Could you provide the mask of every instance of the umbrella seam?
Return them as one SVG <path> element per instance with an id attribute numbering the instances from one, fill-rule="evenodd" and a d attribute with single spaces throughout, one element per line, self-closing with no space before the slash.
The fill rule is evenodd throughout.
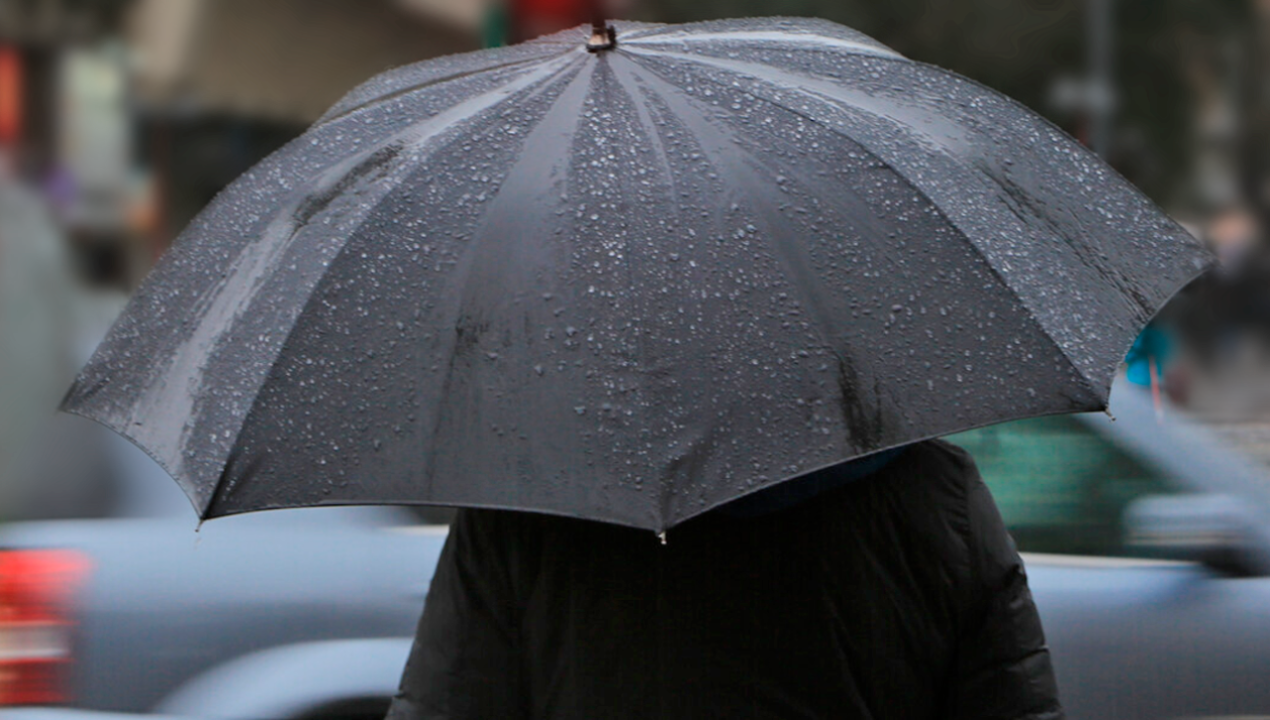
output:
<path id="1" fill-rule="evenodd" d="M 476 251 L 475 244 L 464 253 L 464 258 L 467 262 L 463 265 L 462 276 L 453 284 L 458 290 L 459 301 L 455 308 L 456 315 L 451 323 L 446 323 L 446 327 L 458 328 L 463 314 L 462 291 L 470 281 L 473 267 L 472 256 Z M 443 381 L 441 395 L 445 396 L 453 377 L 455 353 L 450 352 L 446 372 L 446 376 Z M 443 406 L 437 406 L 432 426 L 432 445 L 435 446 L 437 434 L 441 425 Z M 430 464 L 426 468 L 425 481 L 430 488 L 434 480 L 436 468 Z M 513 166 L 508 168 L 504 181 L 511 176 L 515 168 L 516 162 Z M 496 202 L 503 189 L 501 183 L 499 188 L 491 202 Z M 578 80 L 580 72 L 568 81 L 570 85 Z M 555 106 L 554 102 L 560 102 L 558 97 L 553 103 L 552 110 Z M 473 231 L 479 230 L 482 225 L 478 225 Z M 548 109 L 544 116 L 550 113 L 552 109 Z M 564 67 L 572 67 L 572 63 Z M 526 136 L 527 143 L 530 136 Z M 557 75 L 553 74 L 551 79 Z"/>
<path id="2" fill-rule="evenodd" d="M 372 109 L 382 104 L 418 91 L 425 90 L 454 81 L 461 80 L 485 73 L 512 69 L 520 66 L 549 61 L 576 51 L 571 48 L 555 54 L 527 58 L 456 73 L 428 80 L 373 97 L 353 106 L 332 114 L 343 101 L 338 102 L 325 114 L 314 123 L 310 130 L 343 119 L 367 109 Z M 367 82 L 376 82 L 378 76 Z M 349 94 L 355 93 L 358 88 L 354 88 Z"/>
<path id="3" fill-rule="evenodd" d="M 652 117 L 652 110 L 648 103 L 649 99 L 641 89 L 627 86 L 630 79 L 628 70 L 619 70 L 621 61 L 630 62 L 630 59 L 619 53 L 615 55 L 609 68 L 613 75 L 617 84 L 626 95 L 635 109 L 643 130 L 655 148 L 655 152 L 666 178 L 671 198 L 677 197 L 677 185 L 662 137 L 656 128 L 656 122 Z M 657 520 L 658 532 L 665 531 L 668 520 L 672 517 L 669 492 L 666 497 L 658 499 L 657 507 L 659 515 Z M 643 338 L 636 332 L 636 341 L 643 368 L 652 364 Z M 628 287 L 635 288 L 635 278 L 631 263 L 626 263 Z M 650 427 L 649 423 L 645 422 L 643 427 Z M 641 410 L 648 411 L 645 405 Z M 630 258 L 630 252 L 625 253 Z"/>
<path id="4" fill-rule="evenodd" d="M 796 25 L 807 32 L 793 32 L 777 29 L 766 29 L 762 31 L 768 33 L 787 32 L 790 38 L 796 41 L 802 37 L 809 35 L 833 41 L 842 41 L 846 39 L 818 33 L 818 29 L 828 25 L 848 32 L 876 45 L 876 50 L 903 57 L 900 53 L 874 38 L 860 31 L 819 18 L 811 18 L 803 16 L 776 15 L 772 16 L 753 16 L 730 19 L 722 23 L 735 23 L 739 21 L 754 21 L 777 25 Z M 623 43 L 654 44 L 658 36 L 674 37 L 673 33 L 688 35 L 682 31 L 694 28 L 702 28 L 721 24 L 719 19 L 683 23 L 621 22 L 618 28 L 630 27 L 634 29 L 623 33 Z M 866 42 L 850 40 L 846 42 L 859 42 L 867 47 Z M 708 30 L 697 35 L 710 34 Z M 667 44 L 671 41 L 663 41 Z"/>
<path id="5" fill-rule="evenodd" d="M 745 30 L 714 34 L 694 33 L 681 33 L 678 37 L 669 34 L 651 35 L 625 41 L 626 45 L 648 46 L 661 45 L 671 45 L 675 43 L 737 40 L 743 42 L 749 40 L 758 44 L 776 39 L 767 37 L 763 35 L 778 36 L 780 31 L 762 30 Z M 808 44 L 808 40 L 827 48 L 845 51 L 846 54 L 893 59 L 905 59 L 901 54 L 884 46 L 880 47 L 871 47 L 863 43 L 812 33 L 796 33 L 778 39 L 798 44 Z"/>

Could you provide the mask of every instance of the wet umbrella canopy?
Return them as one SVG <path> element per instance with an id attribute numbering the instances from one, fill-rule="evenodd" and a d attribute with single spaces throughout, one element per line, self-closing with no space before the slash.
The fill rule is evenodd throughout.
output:
<path id="1" fill-rule="evenodd" d="M 1017 103 L 952 73 L 909 60 L 848 28 L 813 20 L 763 19 L 670 26 L 618 23 L 615 47 L 588 53 L 586 27 L 522 45 L 444 58 L 388 72 L 354 90 L 310 130 L 236 181 L 188 228 L 143 287 L 68 396 L 65 408 L 105 423 L 145 448 L 179 480 L 205 517 L 276 507 L 352 503 L 429 503 L 544 511 L 659 530 L 772 483 L 884 448 L 1011 418 L 1103 408 L 1114 369 L 1143 323 L 1207 262 L 1204 252 L 1141 194 L 1074 141 Z"/>

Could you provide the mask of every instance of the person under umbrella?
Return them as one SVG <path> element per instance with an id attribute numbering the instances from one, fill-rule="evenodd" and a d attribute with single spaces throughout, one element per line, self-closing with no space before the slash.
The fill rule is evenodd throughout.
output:
<path id="1" fill-rule="evenodd" d="M 677 692 L 687 686 L 753 714 L 790 714 L 828 687 L 859 714 L 1055 716 L 1048 666 L 1015 554 L 968 461 L 930 438 L 1009 419 L 1106 408 L 1112 375 L 1135 335 L 1175 291 L 1210 263 L 1195 240 L 1092 154 L 1024 107 L 957 75 L 908 60 L 866 36 L 824 21 L 772 18 L 672 26 L 626 23 L 398 68 L 357 87 L 308 131 L 230 186 L 177 240 L 78 379 L 63 406 L 127 435 L 170 470 L 205 518 L 271 508 L 350 503 L 407 503 L 464 507 L 427 611 L 442 625 L 424 619 L 420 656 L 439 655 L 406 677 L 477 678 L 464 693 L 509 694 L 507 707 L 547 716 L 595 716 L 574 686 L 644 684 L 663 716 L 709 710 Z M 794 661 L 737 649 L 734 630 L 753 636 L 751 650 L 781 646 L 784 636 L 820 637 L 815 656 L 847 651 L 822 629 L 849 634 L 854 647 L 892 651 L 849 661 L 856 674 L 794 675 Z M 815 494 L 823 469 L 912 445 L 867 477 Z M 570 657 L 600 638 L 630 645 L 631 653 Z M 790 503 L 780 488 L 801 477 L 816 499 Z M 767 514 L 728 503 L 763 492 Z M 529 612 L 593 617 L 589 624 L 546 619 Z M 641 530 L 653 549 L 623 552 Z M 774 680 L 741 683 L 761 670 Z"/>
<path id="2" fill-rule="evenodd" d="M 931 441 L 834 467 L 732 503 L 675 528 L 663 545 L 647 532 L 589 521 L 507 511 L 460 510 L 436 570 L 416 637 L 389 720 L 436 718 L 935 718 L 1055 720 L 1063 717 L 1050 660 L 1021 561 L 970 455 L 947 442 Z"/>

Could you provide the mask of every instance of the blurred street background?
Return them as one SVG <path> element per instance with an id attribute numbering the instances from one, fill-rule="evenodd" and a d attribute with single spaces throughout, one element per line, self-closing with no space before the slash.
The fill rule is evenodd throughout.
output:
<path id="1" fill-rule="evenodd" d="M 60 427 L 52 408 L 138 282 L 184 227 L 219 190 L 270 152 L 298 135 L 347 89 L 384 69 L 430 57 L 513 42 L 584 22 L 587 4 L 570 0 L 527 0 L 510 5 L 467 0 L 0 0 L 0 518 L 93 516 L 110 501 L 88 434 Z M 788 14 L 824 17 L 859 29 L 911 57 L 955 70 L 1018 99 L 1090 146 L 1218 253 L 1222 267 L 1178 296 L 1143 339 L 1139 367 L 1130 362 L 1126 383 L 1159 394 L 1169 413 L 1183 413 L 1206 424 L 1229 446 L 1270 464 L 1270 257 L 1263 231 L 1270 216 L 1270 0 L 701 0 L 626 0 L 610 3 L 613 16 L 672 23 L 731 16 Z M 999 492 L 1004 508 L 1034 509 L 1053 496 L 1037 470 Z M 979 432 L 962 439 L 989 457 L 1009 428 Z M 1049 457 L 1062 442 L 1013 453 Z"/>
<path id="2" fill-rule="evenodd" d="M 360 720 L 383 717 L 443 534 L 418 522 L 445 522 L 446 511 L 364 508 L 309 511 L 303 528 L 285 511 L 216 521 L 194 537 L 195 518 L 174 484 L 148 460 L 93 425 L 54 413 L 62 395 L 137 285 L 200 210 L 238 175 L 301 133 L 350 88 L 383 70 L 436 56 L 513 43 L 590 21 L 583 0 L 0 0 L 0 705 L 77 703 L 102 710 L 203 714 L 248 694 L 186 681 L 201 671 L 286 643 L 312 649 L 328 640 L 372 639 L 368 645 L 330 645 L 330 675 L 306 668 L 326 710 L 271 711 L 271 716 Z M 1238 511 L 1270 493 L 1270 71 L 1270 0 L 608 0 L 611 17 L 663 22 L 774 15 L 818 16 L 858 29 L 912 58 L 954 70 L 1015 98 L 1089 146 L 1216 252 L 1221 266 L 1177 295 L 1132 348 L 1114 393 L 1130 411 L 1116 424 L 1100 416 L 1042 418 L 972 431 L 952 438 L 973 453 L 1021 550 L 1034 553 L 1027 563 L 1073 717 L 1259 716 L 1270 709 L 1264 678 L 1270 670 L 1270 581 L 1259 558 L 1270 552 L 1270 524 L 1246 522 Z M 382 688 L 332 690 L 376 666 Z M 1198 561 L 1127 567 L 1108 555 Z M 1071 556 L 1085 556 L 1101 575 L 1076 575 Z M 263 679 L 256 664 L 218 678 Z"/>

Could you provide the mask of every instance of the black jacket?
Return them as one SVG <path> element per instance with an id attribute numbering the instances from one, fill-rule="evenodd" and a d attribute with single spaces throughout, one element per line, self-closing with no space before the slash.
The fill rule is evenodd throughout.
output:
<path id="1" fill-rule="evenodd" d="M 878 718 L 1061 719 L 1050 660 L 1019 556 L 968 454 L 938 440 L 915 445 L 874 474 L 789 509 L 752 519 L 712 512 L 669 531 L 665 546 L 651 533 L 584 521 L 502 511 L 461 511 L 440 560 L 398 696 L 388 718 L 580 718 Z"/>

